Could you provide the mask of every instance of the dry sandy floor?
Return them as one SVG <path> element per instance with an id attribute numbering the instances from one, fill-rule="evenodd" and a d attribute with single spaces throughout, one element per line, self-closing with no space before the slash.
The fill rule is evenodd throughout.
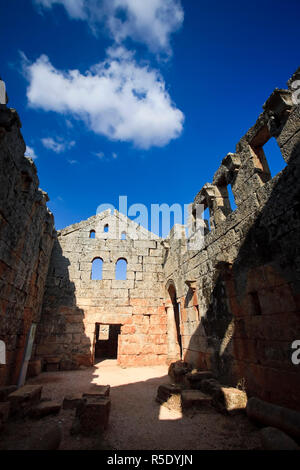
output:
<path id="1" fill-rule="evenodd" d="M 160 384 L 169 382 L 166 366 L 141 367 L 137 368 L 120 368 L 113 359 L 97 363 L 94 368 L 76 371 L 43 373 L 36 378 L 30 380 L 26 383 L 43 384 L 42 398 L 62 401 L 66 394 L 96 390 L 98 385 L 111 384 L 111 410 L 109 427 L 103 437 L 93 437 L 71 436 L 70 431 L 74 418 L 74 410 L 61 410 L 57 416 L 45 417 L 39 420 L 26 419 L 9 423 L 0 443 L 0 449 L 29 449 L 31 440 L 43 433 L 55 423 L 59 423 L 63 431 L 63 438 L 60 449 L 70 449 L 151 450 L 242 449 L 256 449 L 260 448 L 256 427 L 244 416 L 226 417 L 212 409 L 183 416 L 180 412 L 168 409 L 155 402 L 156 390 Z"/>

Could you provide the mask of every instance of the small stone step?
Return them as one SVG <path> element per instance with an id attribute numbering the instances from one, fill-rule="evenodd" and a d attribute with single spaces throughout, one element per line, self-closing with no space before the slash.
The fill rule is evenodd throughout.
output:
<path id="1" fill-rule="evenodd" d="M 170 409 L 182 410 L 181 409 L 181 393 L 182 389 L 180 386 L 173 384 L 165 384 L 159 386 L 157 392 L 156 401 Z"/>
<path id="2" fill-rule="evenodd" d="M 186 379 L 191 389 L 200 389 L 202 381 L 208 379 L 212 379 L 213 375 L 211 371 L 197 371 L 197 370 L 186 374 Z"/>
<path id="3" fill-rule="evenodd" d="M 222 386 L 219 390 L 214 393 L 213 398 L 213 404 L 219 411 L 228 413 L 229 414 L 235 414 L 243 412 L 246 412 L 247 400 L 247 396 L 245 392 L 236 388 L 230 387 L 226 387 Z"/>
<path id="4" fill-rule="evenodd" d="M 12 414 L 24 415 L 34 406 L 40 402 L 42 390 L 43 387 L 40 385 L 25 385 L 12 393 L 8 396 L 8 400 L 11 405 L 11 410 Z"/>
<path id="5" fill-rule="evenodd" d="M 205 379 L 201 381 L 201 391 L 207 394 L 212 395 L 213 395 L 221 389 L 221 385 L 216 379 L 212 378 L 210 379 Z"/>
<path id="6" fill-rule="evenodd" d="M 109 415 L 110 414 L 111 402 L 110 398 L 102 396 L 100 400 L 98 396 L 94 397 L 89 397 L 77 408 L 76 413 L 76 423 L 79 419 L 79 432 L 85 435 L 90 435 L 94 434 L 101 433 L 108 427 Z"/>
<path id="7" fill-rule="evenodd" d="M 209 396 L 198 390 L 183 390 L 181 394 L 182 404 L 182 408 L 184 409 L 191 408 L 193 407 L 198 409 L 200 408 L 209 407 L 212 403 L 212 397 Z"/>
<path id="8" fill-rule="evenodd" d="M 75 393 L 65 396 L 65 397 L 63 401 L 63 409 L 76 409 L 84 400 L 82 393 Z"/>
<path id="9" fill-rule="evenodd" d="M 110 395 L 110 385 L 101 385 L 96 387 L 98 388 L 94 390 L 93 390 L 83 393 L 83 396 L 84 398 L 89 397 L 98 397 L 96 396 L 102 397 L 106 397 Z"/>
<path id="10" fill-rule="evenodd" d="M 29 411 L 29 416 L 32 418 L 39 419 L 45 416 L 47 416 L 51 414 L 58 414 L 61 408 L 61 404 L 57 402 L 51 401 L 44 401 L 46 402 L 42 402 L 33 408 Z"/>

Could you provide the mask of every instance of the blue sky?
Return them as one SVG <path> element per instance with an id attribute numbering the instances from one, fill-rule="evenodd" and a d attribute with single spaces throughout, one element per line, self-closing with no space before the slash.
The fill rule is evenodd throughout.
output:
<path id="1" fill-rule="evenodd" d="M 54 213 L 57 230 L 94 215 L 99 204 L 110 203 L 118 207 L 118 195 L 128 195 L 128 204 L 142 203 L 149 207 L 154 203 L 189 204 L 205 183 L 211 180 L 223 157 L 229 152 L 234 152 L 236 143 L 255 121 L 263 104 L 275 87 L 286 88 L 286 82 L 299 65 L 299 23 L 300 5 L 298 0 L 263 0 L 259 2 L 169 0 L 13 0 L 0 0 L 0 31 L 2 48 L 0 76 L 6 81 L 10 107 L 17 108 L 23 125 L 22 132 L 28 147 L 34 152 L 41 187 L 50 195 L 49 207 Z M 273 174 L 280 169 L 281 162 L 275 147 L 270 145 L 267 155 Z"/>

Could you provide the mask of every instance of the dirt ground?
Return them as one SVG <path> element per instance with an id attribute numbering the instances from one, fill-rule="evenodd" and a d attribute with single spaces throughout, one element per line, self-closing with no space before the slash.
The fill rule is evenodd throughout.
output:
<path id="1" fill-rule="evenodd" d="M 42 399 L 50 399 L 62 401 L 66 394 L 96 390 L 98 385 L 111 384 L 111 410 L 109 427 L 103 436 L 87 437 L 69 435 L 74 418 L 75 410 L 62 410 L 58 415 L 35 420 L 29 418 L 8 423 L 0 442 L 0 449 L 30 449 L 31 442 L 57 422 L 62 427 L 63 437 L 60 448 L 72 450 L 78 449 L 139 450 L 146 449 L 155 450 L 260 449 L 256 427 L 243 415 L 232 417 L 224 416 L 213 409 L 186 415 L 159 405 L 155 400 L 157 388 L 161 384 L 169 382 L 166 366 L 141 367 L 137 368 L 120 368 L 114 360 L 105 360 L 89 369 L 74 371 L 44 373 L 33 379 L 29 379 L 26 383 L 43 385 Z"/>

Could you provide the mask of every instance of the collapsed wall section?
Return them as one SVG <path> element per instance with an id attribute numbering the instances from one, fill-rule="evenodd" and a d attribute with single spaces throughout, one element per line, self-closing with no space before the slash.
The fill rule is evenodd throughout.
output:
<path id="1" fill-rule="evenodd" d="M 292 100 L 292 90 L 275 90 L 264 106 L 264 111 L 259 117 L 256 123 L 238 143 L 235 154 L 228 154 L 223 160 L 211 183 L 205 185 L 196 197 L 194 203 L 194 215 L 196 204 L 202 204 L 210 210 L 210 221 L 206 224 L 203 248 L 199 251 L 187 249 L 188 245 L 171 235 L 165 253 L 164 271 L 167 281 L 174 284 L 181 313 L 180 328 L 184 359 L 200 369 L 210 369 L 224 382 L 245 387 L 249 395 L 255 395 L 272 402 L 299 409 L 300 367 L 292 362 L 292 343 L 300 338 L 300 294 L 299 255 L 300 221 L 299 203 L 300 151 L 300 106 Z M 267 161 L 273 157 L 265 155 L 263 148 L 271 137 L 275 137 L 286 165 L 282 171 L 272 178 Z M 237 208 L 232 212 L 227 189 L 231 186 Z"/>

